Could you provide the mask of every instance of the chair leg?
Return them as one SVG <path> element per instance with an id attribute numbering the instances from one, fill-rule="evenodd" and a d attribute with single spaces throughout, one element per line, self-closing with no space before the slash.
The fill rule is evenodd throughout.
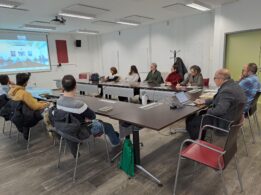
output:
<path id="1" fill-rule="evenodd" d="M 261 134 L 261 132 L 259 122 L 255 111 L 254 116 L 257 126 L 258 130 L 259 137 Z"/>
<path id="2" fill-rule="evenodd" d="M 247 157 L 249 153 L 248 154 L 248 150 L 246 144 L 245 138 L 245 134 L 243 126 L 241 127 L 241 131 L 243 138 L 244 146 L 246 151 Z"/>
<path id="3" fill-rule="evenodd" d="M 253 133 L 252 125 L 251 122 L 249 112 L 248 114 L 248 118 L 249 126 L 252 137 L 252 143 L 254 144 L 256 142 L 255 137 Z"/>
<path id="4" fill-rule="evenodd" d="M 59 150 L 58 159 L 57 168 L 59 168 L 60 164 L 61 152 L 63 139 L 61 136 L 59 146 Z"/>
<path id="5" fill-rule="evenodd" d="M 241 190 L 242 193 L 243 190 L 243 186 L 241 177 L 240 173 L 237 159 L 236 154 L 234 157 L 236 168 L 238 178 Z"/>
<path id="6" fill-rule="evenodd" d="M 31 128 L 29 128 L 28 138 L 27 143 L 27 151 L 29 152 L 30 143 L 31 135 Z"/>
<path id="7" fill-rule="evenodd" d="M 2 131 L 4 135 L 5 133 L 5 120 L 4 118 L 3 126 Z"/>
<path id="8" fill-rule="evenodd" d="M 194 180 L 198 173 L 198 164 L 195 160 L 194 162 L 193 169 L 193 180 Z"/>
<path id="9" fill-rule="evenodd" d="M 79 151 L 80 143 L 78 143 L 77 147 L 77 151 L 75 164 L 73 178 L 73 182 L 75 182 L 76 176 L 77 167 L 79 155 Z"/>
<path id="10" fill-rule="evenodd" d="M 108 162 L 110 162 L 110 158 L 108 145 L 105 132 L 104 127 L 105 126 L 102 126 L 103 130 L 103 132 L 105 144 L 106 149 L 107 157 Z"/>
<path id="11" fill-rule="evenodd" d="M 223 172 L 224 171 L 220 170 L 220 174 L 223 186 L 223 190 L 225 195 L 229 195 L 228 194 L 225 181 L 224 177 Z"/>
<path id="12" fill-rule="evenodd" d="M 11 122 L 9 132 L 9 137 L 11 137 L 12 129 L 12 121 L 9 122 Z"/>
<path id="13" fill-rule="evenodd" d="M 66 153 L 66 148 L 67 146 L 66 141 L 65 139 L 64 146 L 64 156 Z"/>
<path id="14" fill-rule="evenodd" d="M 179 153 L 179 157 L 177 167 L 175 179 L 173 191 L 173 195 L 177 194 L 176 193 L 177 184 L 178 180 L 179 171 L 181 162 L 181 156 Z"/>

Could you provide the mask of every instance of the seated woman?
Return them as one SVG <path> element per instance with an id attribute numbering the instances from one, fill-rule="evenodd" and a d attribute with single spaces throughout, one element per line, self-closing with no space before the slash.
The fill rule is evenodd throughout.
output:
<path id="1" fill-rule="evenodd" d="M 170 86 L 175 86 L 182 81 L 182 78 L 178 70 L 178 66 L 174 64 L 171 69 L 171 72 L 167 77 L 165 81 L 165 85 Z"/>
<path id="2" fill-rule="evenodd" d="M 117 75 L 118 72 L 116 67 L 112 67 L 110 68 L 111 76 L 108 76 L 105 81 L 108 82 L 115 81 L 119 81 L 120 78 L 118 74 Z"/>
<path id="3" fill-rule="evenodd" d="M 202 87 L 203 85 L 203 76 L 202 76 L 200 67 L 196 65 L 194 65 L 190 67 L 190 72 L 188 76 L 184 81 L 177 85 L 177 87 L 184 86 L 198 86 Z"/>
<path id="4" fill-rule="evenodd" d="M 130 82 L 141 82 L 140 75 L 139 75 L 137 67 L 134 65 L 133 64 L 130 68 L 130 71 L 128 75 L 125 79 L 125 81 Z M 123 101 L 128 102 L 128 98 L 123 96 L 118 96 L 119 101 Z M 139 93 L 139 91 L 136 87 L 134 90 L 134 95 L 138 95 Z"/>
<path id="5" fill-rule="evenodd" d="M 141 81 L 140 76 L 138 72 L 138 70 L 136 66 L 134 65 L 133 64 L 130 68 L 130 70 L 129 74 L 125 79 L 125 81 L 130 82 L 139 82 Z"/>

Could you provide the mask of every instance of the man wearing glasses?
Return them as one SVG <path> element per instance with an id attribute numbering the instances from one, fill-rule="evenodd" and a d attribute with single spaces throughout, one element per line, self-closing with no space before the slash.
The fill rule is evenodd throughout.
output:
<path id="1" fill-rule="evenodd" d="M 236 125 L 241 119 L 242 115 L 244 106 L 246 102 L 246 99 L 244 91 L 241 88 L 231 77 L 230 72 L 226 69 L 221 69 L 215 72 L 214 81 L 217 87 L 219 87 L 217 94 L 215 95 L 213 99 L 208 99 L 206 100 L 202 99 L 198 99 L 194 102 L 199 105 L 205 104 L 209 106 L 206 112 L 208 114 L 225 119 L 229 121 L 233 121 Z M 186 119 L 186 128 L 192 140 L 198 139 L 199 132 L 202 115 L 192 115 Z M 214 121 L 210 119 L 206 121 L 205 120 L 203 125 L 206 124 L 213 124 Z M 201 139 L 204 139 L 204 133 Z"/>

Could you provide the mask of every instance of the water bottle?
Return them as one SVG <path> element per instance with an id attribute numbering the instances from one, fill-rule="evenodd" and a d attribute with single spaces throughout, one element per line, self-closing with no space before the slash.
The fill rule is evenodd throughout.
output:
<path id="1" fill-rule="evenodd" d="M 142 94 L 142 105 L 147 105 L 148 99 L 148 97 L 146 93 L 144 91 Z"/>

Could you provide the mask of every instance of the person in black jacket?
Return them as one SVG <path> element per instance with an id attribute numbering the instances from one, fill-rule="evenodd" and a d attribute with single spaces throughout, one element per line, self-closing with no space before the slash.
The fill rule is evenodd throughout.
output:
<path id="1" fill-rule="evenodd" d="M 215 83 L 217 87 L 219 87 L 217 94 L 213 97 L 215 98 L 210 100 L 198 99 L 194 102 L 199 105 L 205 104 L 211 106 L 207 109 L 206 113 L 212 115 L 234 122 L 234 124 L 238 124 L 242 118 L 243 110 L 244 106 L 246 102 L 246 97 L 244 92 L 238 84 L 233 80 L 231 78 L 229 71 L 226 69 L 221 69 L 216 72 L 214 78 Z M 199 135 L 200 125 L 202 116 L 198 116 L 192 115 L 186 119 L 186 128 L 192 140 L 193 139 L 197 139 Z M 213 124 L 212 118 L 205 123 L 209 124 Z"/>

